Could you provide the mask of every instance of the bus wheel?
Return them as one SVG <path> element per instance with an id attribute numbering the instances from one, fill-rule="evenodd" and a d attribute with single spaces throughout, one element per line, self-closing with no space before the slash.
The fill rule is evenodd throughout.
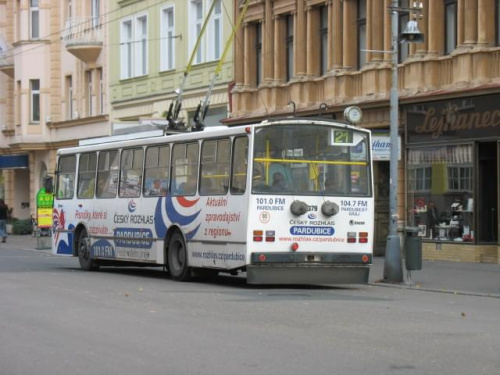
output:
<path id="1" fill-rule="evenodd" d="M 78 239 L 78 255 L 80 267 L 84 270 L 89 271 L 99 270 L 99 267 L 91 256 L 91 253 L 89 243 L 88 236 L 85 230 L 83 230 L 80 235 Z"/>
<path id="2" fill-rule="evenodd" d="M 170 275 L 173 280 L 178 281 L 188 281 L 190 278 L 190 271 L 188 266 L 187 257 L 187 252 L 185 242 L 183 236 L 179 232 L 175 232 L 172 236 L 169 243 L 168 250 L 168 270 Z"/>

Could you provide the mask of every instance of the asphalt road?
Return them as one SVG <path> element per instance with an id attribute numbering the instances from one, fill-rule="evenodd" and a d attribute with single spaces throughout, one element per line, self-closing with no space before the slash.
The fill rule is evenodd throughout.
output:
<path id="1" fill-rule="evenodd" d="M 357 374 L 500 374 L 500 299 L 494 298 L 365 285 L 336 288 L 304 287 L 248 287 L 241 278 L 220 277 L 210 282 L 176 283 L 159 269 L 105 268 L 98 272 L 80 271 L 77 259 L 51 256 L 47 251 L 13 250 L 2 248 L 0 252 L 0 375 L 157 374 L 271 374 L 276 375 Z"/>

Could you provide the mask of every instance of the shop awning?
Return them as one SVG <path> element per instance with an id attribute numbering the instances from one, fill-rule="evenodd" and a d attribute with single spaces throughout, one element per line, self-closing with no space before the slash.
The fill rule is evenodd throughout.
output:
<path id="1" fill-rule="evenodd" d="M 0 169 L 11 169 L 24 168 L 28 168 L 29 160 L 28 155 L 2 155 L 4 156 L 0 156 Z"/>

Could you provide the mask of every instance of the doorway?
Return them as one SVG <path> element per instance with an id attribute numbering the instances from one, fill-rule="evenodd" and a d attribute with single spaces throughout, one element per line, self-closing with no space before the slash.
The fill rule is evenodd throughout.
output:
<path id="1" fill-rule="evenodd" d="M 477 205 L 476 225 L 477 235 L 477 242 L 497 242 L 498 236 L 498 215 L 497 211 L 498 199 L 498 179 L 497 142 L 485 142 L 477 144 L 478 166 L 476 179 Z"/>
<path id="2" fill-rule="evenodd" d="M 375 222 L 374 245 L 374 256 L 384 256 L 385 254 L 386 245 L 389 229 L 389 209 L 390 165 L 390 161 L 378 161 L 374 163 L 374 176 L 375 210 Z"/>

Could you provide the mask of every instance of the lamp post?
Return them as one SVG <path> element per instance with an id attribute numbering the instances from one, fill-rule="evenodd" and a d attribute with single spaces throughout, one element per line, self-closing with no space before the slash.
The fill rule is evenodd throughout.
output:
<path id="1" fill-rule="evenodd" d="M 385 282 L 400 283 L 403 281 L 401 250 L 400 240 L 397 232 L 398 218 L 398 137 L 399 113 L 398 84 L 398 56 L 399 12 L 405 12 L 412 11 L 414 17 L 417 13 L 421 14 L 422 4 L 415 2 L 412 8 L 402 8 L 398 7 L 399 0 L 392 0 L 392 4 L 389 8 L 391 12 L 391 41 L 392 71 L 390 97 L 390 140 L 391 144 L 390 161 L 390 192 L 389 196 L 390 210 L 389 231 L 387 239 L 383 278 Z M 423 43 L 423 36 L 418 30 L 415 20 L 410 20 L 405 31 L 402 36 L 401 41 L 411 43 Z"/>

